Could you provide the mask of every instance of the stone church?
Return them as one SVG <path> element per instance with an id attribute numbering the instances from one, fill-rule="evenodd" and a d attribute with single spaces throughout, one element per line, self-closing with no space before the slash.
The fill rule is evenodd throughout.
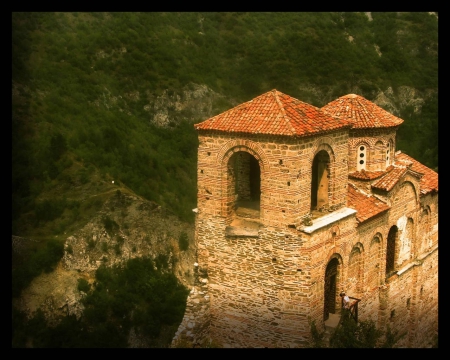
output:
<path id="1" fill-rule="evenodd" d="M 196 125 L 199 139 L 198 158 L 198 201 L 196 210 L 195 237 L 197 246 L 196 283 L 189 294 L 185 315 L 173 341 L 182 339 L 195 343 L 214 341 L 224 347 L 308 347 L 312 320 L 321 331 L 333 319 L 339 319 L 341 312 L 341 291 L 350 296 L 352 313 L 356 321 L 372 319 L 380 329 L 397 330 L 405 334 L 396 347 L 429 347 L 438 329 L 438 174 L 401 151 L 396 151 L 396 131 L 403 121 L 359 95 L 349 94 L 318 108 L 276 90 L 272 90 Z"/>

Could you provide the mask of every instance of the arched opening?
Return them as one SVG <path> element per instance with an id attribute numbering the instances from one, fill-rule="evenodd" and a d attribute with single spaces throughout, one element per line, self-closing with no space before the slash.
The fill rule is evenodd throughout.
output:
<path id="1" fill-rule="evenodd" d="M 233 175 L 231 178 L 232 182 L 231 186 L 234 191 L 234 207 L 236 214 L 245 213 L 245 217 L 254 218 L 259 218 L 260 214 L 261 181 L 261 173 L 259 163 L 255 157 L 249 153 L 244 151 L 238 151 L 230 157 L 228 164 L 229 173 Z"/>
<path id="2" fill-rule="evenodd" d="M 354 246 L 350 254 L 349 258 L 348 273 L 347 272 L 348 285 L 346 291 L 349 294 L 353 294 L 350 296 L 358 297 L 362 291 L 362 283 L 363 261 L 362 252 L 360 246 Z"/>
<path id="3" fill-rule="evenodd" d="M 338 277 L 338 268 L 339 262 L 337 258 L 333 258 L 328 263 L 325 271 L 324 294 L 324 321 L 328 320 L 330 313 L 335 314 L 336 312 L 337 287 Z"/>
<path id="4" fill-rule="evenodd" d="M 376 289 L 379 285 L 380 263 L 381 241 L 379 237 L 375 236 L 372 240 L 370 246 L 368 267 L 369 265 L 368 280 L 368 285 L 369 291 Z"/>
<path id="5" fill-rule="evenodd" d="M 313 160 L 312 166 L 311 189 L 311 210 L 317 210 L 321 208 L 326 208 L 328 205 L 329 188 L 330 166 L 330 155 L 324 150 L 320 150 L 316 155 Z"/>
<path id="6" fill-rule="evenodd" d="M 396 244 L 398 233 L 398 229 L 395 225 L 390 228 L 388 235 L 387 241 L 386 256 L 386 278 L 390 277 L 395 271 L 395 262 L 396 248 Z"/>
<path id="7" fill-rule="evenodd" d="M 430 222 L 431 215 L 430 217 L 431 212 L 429 207 L 427 206 L 421 213 L 420 217 L 419 228 L 417 234 L 419 242 L 418 249 L 419 253 L 421 253 L 427 250 L 431 245 L 430 226 L 431 220 Z"/>

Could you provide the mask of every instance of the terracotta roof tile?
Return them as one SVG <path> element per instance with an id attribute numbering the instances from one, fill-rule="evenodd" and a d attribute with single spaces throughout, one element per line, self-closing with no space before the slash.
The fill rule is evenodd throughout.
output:
<path id="1" fill-rule="evenodd" d="M 362 180 L 373 180 L 382 176 L 389 170 L 387 168 L 386 171 L 367 171 L 363 169 L 360 171 L 356 171 L 352 173 L 349 173 L 349 177 L 352 178 Z"/>
<path id="2" fill-rule="evenodd" d="M 280 92 L 274 89 L 238 106 L 193 126 L 198 130 L 209 130 L 255 134 L 283 135 L 292 136 L 304 136 L 338 129 L 346 127 L 351 127 L 351 123 L 344 119 L 339 119 L 325 113 L 318 108 Z"/>
<path id="3" fill-rule="evenodd" d="M 351 121 L 353 124 L 353 128 L 384 128 L 397 126 L 404 122 L 403 120 L 395 116 L 368 100 L 358 95 L 352 94 L 348 94 L 337 99 L 320 108 L 324 111 L 334 116 Z"/>
<path id="4" fill-rule="evenodd" d="M 348 183 L 348 207 L 355 209 L 357 211 L 356 216 L 357 221 L 360 223 L 373 217 L 389 209 L 390 208 L 387 204 L 373 196 L 368 196 L 363 193 L 357 189 L 354 185 Z"/>
<path id="5" fill-rule="evenodd" d="M 420 181 L 420 192 L 422 196 L 430 192 L 434 191 L 438 192 L 438 173 L 427 167 L 406 154 L 399 152 L 395 153 L 395 161 L 399 163 L 412 163 L 411 170 L 415 171 L 423 175 Z"/>
<path id="6" fill-rule="evenodd" d="M 406 172 L 407 171 L 407 167 L 395 167 L 384 176 L 372 185 L 372 188 L 388 191 L 390 191 L 397 183 Z"/>

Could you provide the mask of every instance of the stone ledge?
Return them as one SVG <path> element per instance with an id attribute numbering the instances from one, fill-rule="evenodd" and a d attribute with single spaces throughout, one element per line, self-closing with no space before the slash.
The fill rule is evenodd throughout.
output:
<path id="1" fill-rule="evenodd" d="M 304 228 L 300 230 L 306 233 L 311 233 L 321 228 L 331 224 L 351 215 L 356 214 L 356 210 L 349 208 L 342 208 L 331 213 L 318 218 L 313 221 L 313 225 L 304 227 Z"/>

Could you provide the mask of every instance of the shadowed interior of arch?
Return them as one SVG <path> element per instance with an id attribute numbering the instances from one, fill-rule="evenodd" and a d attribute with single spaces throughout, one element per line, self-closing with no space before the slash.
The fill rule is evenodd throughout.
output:
<path id="1" fill-rule="evenodd" d="M 261 187 L 261 173 L 258 161 L 254 156 L 246 152 L 237 152 L 231 159 L 231 166 L 233 167 L 235 176 L 234 181 L 234 189 L 236 197 L 234 206 L 234 210 L 232 226 L 241 227 L 258 228 L 260 225 L 260 209 Z"/>

